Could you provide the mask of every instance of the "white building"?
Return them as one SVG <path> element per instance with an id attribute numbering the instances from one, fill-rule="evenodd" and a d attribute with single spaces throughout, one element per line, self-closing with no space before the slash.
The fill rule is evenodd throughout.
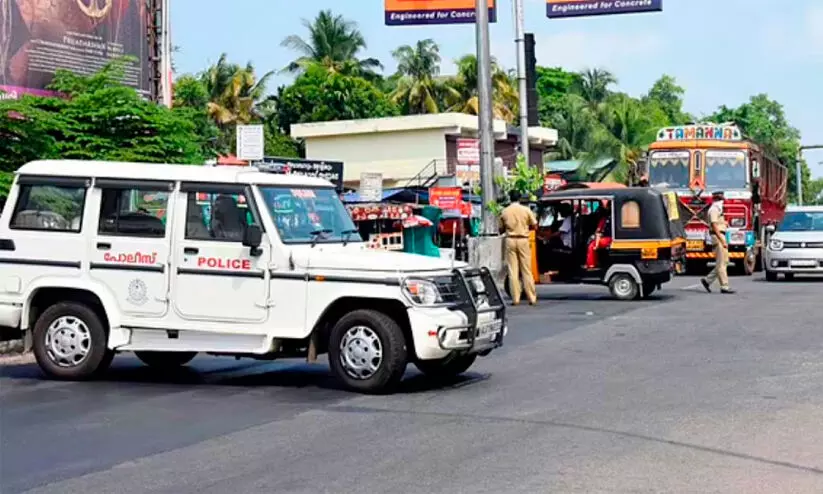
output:
<path id="1" fill-rule="evenodd" d="M 291 126 L 291 136 L 305 140 L 306 159 L 341 160 L 344 164 L 344 180 L 347 186 L 356 186 L 363 172 L 382 173 L 385 187 L 403 186 L 425 175 L 454 173 L 457 162 L 457 138 L 478 138 L 478 116 L 456 113 L 436 114 L 297 124 Z M 494 120 L 495 155 L 503 160 L 504 166 L 514 165 L 520 130 L 501 120 Z M 557 130 L 538 127 L 533 127 L 528 130 L 530 145 L 530 164 L 542 167 L 544 151 L 557 143 Z"/>

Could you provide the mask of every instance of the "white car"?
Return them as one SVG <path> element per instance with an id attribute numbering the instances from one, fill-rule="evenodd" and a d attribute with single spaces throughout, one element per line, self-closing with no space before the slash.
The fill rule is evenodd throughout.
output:
<path id="1" fill-rule="evenodd" d="M 505 306 L 488 270 L 423 256 L 372 250 L 366 248 L 331 183 L 320 179 L 263 172 L 253 168 L 188 166 L 75 161 L 37 161 L 25 165 L 17 172 L 0 223 L 0 326 L 21 329 L 43 372 L 55 378 L 86 379 L 106 369 L 116 352 L 135 352 L 146 364 L 165 367 L 185 365 L 198 353 L 265 359 L 303 357 L 311 361 L 327 351 L 332 372 L 350 388 L 365 392 L 389 392 L 397 385 L 410 361 L 425 373 L 441 376 L 465 372 L 477 358 L 500 346 L 507 330 Z"/>
<path id="2" fill-rule="evenodd" d="M 767 280 L 773 281 L 777 280 L 779 274 L 783 274 L 787 279 L 791 279 L 797 274 L 823 275 L 823 206 L 791 206 L 787 209 L 784 219 L 770 237 L 765 258 Z"/>

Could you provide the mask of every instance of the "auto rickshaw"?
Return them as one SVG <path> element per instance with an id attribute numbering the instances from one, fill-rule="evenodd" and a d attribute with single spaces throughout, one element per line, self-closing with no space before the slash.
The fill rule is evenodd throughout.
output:
<path id="1" fill-rule="evenodd" d="M 685 261 L 685 233 L 678 214 L 676 199 L 670 193 L 648 188 L 611 187 L 570 189 L 546 193 L 531 206 L 538 216 L 538 227 L 532 234 L 532 272 L 536 284 L 565 283 L 603 285 L 608 286 L 613 297 L 619 300 L 633 300 L 647 298 L 672 278 L 672 274 L 682 272 Z M 508 279 L 505 290 L 509 291 Z"/>

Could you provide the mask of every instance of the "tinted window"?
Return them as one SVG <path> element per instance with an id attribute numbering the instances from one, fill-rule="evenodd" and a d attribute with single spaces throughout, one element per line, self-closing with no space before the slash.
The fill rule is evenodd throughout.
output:
<path id="1" fill-rule="evenodd" d="M 210 191 L 205 190 L 188 192 L 186 220 L 186 239 L 220 241 L 242 241 L 245 229 L 248 225 L 259 224 L 249 207 L 245 195 L 241 194 L 214 193 Z"/>
<path id="2" fill-rule="evenodd" d="M 83 208 L 85 203 L 86 191 L 85 187 L 41 185 L 24 185 L 20 187 L 20 192 L 10 226 L 16 229 L 57 231 L 78 233 L 81 229 Z"/>
<path id="3" fill-rule="evenodd" d="M 787 213 L 778 228 L 779 231 L 796 232 L 812 231 L 817 232 L 823 232 L 823 212 L 818 212 L 814 211 L 804 212 L 797 211 Z"/>
<path id="4" fill-rule="evenodd" d="M 98 232 L 104 235 L 118 235 L 148 237 L 165 237 L 165 219 L 169 193 L 167 191 L 134 188 L 135 189 L 102 189 L 100 218 Z"/>

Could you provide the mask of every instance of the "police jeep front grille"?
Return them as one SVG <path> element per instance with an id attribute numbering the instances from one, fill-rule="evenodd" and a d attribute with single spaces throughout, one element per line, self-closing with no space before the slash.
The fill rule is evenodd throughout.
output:
<path id="1" fill-rule="evenodd" d="M 783 245 L 784 248 L 792 248 L 796 249 L 807 248 L 811 248 L 818 249 L 823 248 L 823 242 L 784 242 Z"/>
<path id="2" fill-rule="evenodd" d="M 485 302 L 492 306 L 502 305 L 503 301 L 490 275 L 487 270 L 467 269 L 462 271 L 468 290 L 460 288 L 464 281 L 460 279 L 456 273 L 449 276 L 438 277 L 434 281 L 440 293 L 444 303 L 476 303 Z M 482 292 L 478 290 L 474 280 L 479 280 L 479 283 L 484 287 Z"/>

